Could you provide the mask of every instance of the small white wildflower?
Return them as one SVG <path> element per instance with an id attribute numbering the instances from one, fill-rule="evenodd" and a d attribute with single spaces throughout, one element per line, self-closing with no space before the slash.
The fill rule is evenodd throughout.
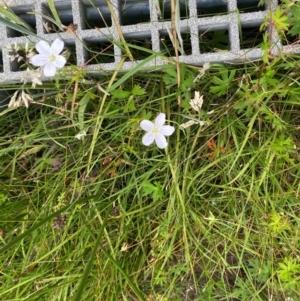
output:
<path id="1" fill-rule="evenodd" d="M 82 131 L 75 135 L 75 138 L 79 140 L 83 140 L 83 138 L 87 135 L 87 131 L 86 130 L 82 130 Z"/>
<path id="2" fill-rule="evenodd" d="M 66 59 L 61 55 L 59 55 L 62 51 L 64 47 L 64 43 L 63 41 L 59 39 L 55 39 L 51 46 L 46 42 L 44 41 L 39 41 L 36 45 L 35 47 L 39 54 L 35 55 L 31 58 L 31 62 L 34 66 L 43 67 L 43 69 L 44 75 L 50 77 L 50 76 L 54 76 L 57 70 L 58 69 L 62 68 L 66 63 Z"/>
<path id="3" fill-rule="evenodd" d="M 149 146 L 151 144 L 155 141 L 156 145 L 161 149 L 166 148 L 168 144 L 166 140 L 165 136 L 169 136 L 172 135 L 175 130 L 174 126 L 164 125 L 166 116 L 164 113 L 160 113 L 156 118 L 154 122 L 154 123 L 148 120 L 144 120 L 140 123 L 140 127 L 145 131 L 148 132 L 142 137 L 142 142 L 145 146 Z"/>
<path id="4" fill-rule="evenodd" d="M 202 107 L 203 103 L 203 95 L 200 96 L 200 92 L 199 91 L 195 91 L 195 95 L 193 100 L 192 98 L 189 103 L 195 111 L 199 112 Z"/>

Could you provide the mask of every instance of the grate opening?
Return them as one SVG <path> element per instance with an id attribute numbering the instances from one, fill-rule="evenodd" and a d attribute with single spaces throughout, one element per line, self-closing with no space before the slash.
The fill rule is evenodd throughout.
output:
<path id="1" fill-rule="evenodd" d="M 171 20 L 171 2 L 169 1 L 167 2 L 163 1 L 161 2 L 160 3 L 160 12 L 159 21 L 167 21 Z M 180 17 L 181 19 L 185 19 L 189 18 L 189 13 L 188 2 L 186 1 L 182 1 L 181 0 L 179 10 L 180 8 Z"/>
<path id="2" fill-rule="evenodd" d="M 147 49 L 150 51 L 152 51 L 151 33 L 149 32 L 141 32 L 139 33 L 127 35 L 124 36 L 126 43 L 128 43 L 131 54 L 134 60 L 142 60 L 150 56 L 153 53 L 144 51 L 143 49 Z M 125 61 L 130 61 L 130 59 L 125 51 L 123 47 L 121 47 L 122 53 L 122 55 L 125 55 L 126 57 Z M 130 47 L 130 45 L 136 46 L 141 48 L 141 49 Z"/>
<path id="3" fill-rule="evenodd" d="M 108 6 L 105 0 L 103 1 L 93 1 L 94 5 L 91 1 L 87 0 L 83 0 L 82 3 L 82 7 L 85 29 L 94 29 L 95 27 L 99 28 L 110 27 L 112 26 L 112 21 L 111 14 L 109 10 Z"/>
<path id="4" fill-rule="evenodd" d="M 201 18 L 202 17 L 210 16 L 218 14 L 222 14 L 227 13 L 227 3 L 223 0 L 216 0 L 212 1 L 202 2 L 197 2 L 197 16 Z"/>
<path id="5" fill-rule="evenodd" d="M 18 49 L 9 52 L 10 66 L 11 71 L 13 72 L 24 71 L 27 69 L 29 62 L 29 60 L 27 56 L 26 55 L 25 46 L 23 45 L 18 45 Z"/>
<path id="6" fill-rule="evenodd" d="M 199 30 L 199 40 L 200 52 L 203 53 L 210 53 L 222 51 L 228 51 L 230 50 L 230 46 L 229 33 L 227 29 L 223 29 L 221 30 L 209 30 L 202 32 L 204 31 Z"/>
<path id="7" fill-rule="evenodd" d="M 172 42 L 168 32 L 165 30 L 161 30 L 160 33 L 160 48 L 162 51 L 166 51 L 166 53 L 164 53 L 165 56 L 170 57 L 175 57 L 175 50 Z M 181 34 L 183 42 L 184 51 L 184 55 L 190 55 L 192 54 L 191 35 L 188 28 L 184 28 L 181 30 Z M 180 51 L 178 55 L 181 55 Z"/>
<path id="8" fill-rule="evenodd" d="M 112 63 L 115 61 L 114 52 L 114 46 L 111 42 L 106 39 L 100 39 L 96 40 L 85 40 L 85 46 L 86 46 L 88 50 L 86 50 L 86 57 L 87 65 L 91 65 L 107 63 Z"/>
<path id="9" fill-rule="evenodd" d="M 33 12 L 34 11 L 34 7 L 31 5 L 27 6 L 15 7 L 10 7 L 13 12 L 21 19 L 26 23 L 32 28 L 32 32 L 36 34 L 37 33 L 36 28 L 36 20 L 35 16 Z M 24 34 L 11 28 L 7 27 L 7 37 L 10 38 L 25 36 L 27 34 Z M 30 15 L 29 13 L 30 11 Z"/>
<path id="10" fill-rule="evenodd" d="M 67 64 L 70 65 L 77 65 L 77 64 L 76 47 L 74 42 L 67 42 L 66 40 L 65 45 L 65 47 L 67 51 L 67 57 L 68 55 Z"/>
<path id="11" fill-rule="evenodd" d="M 251 12 L 264 11 L 265 9 L 264 5 L 259 5 L 260 0 L 237 0 L 237 7 L 240 12 L 240 13 L 247 12 L 247 13 Z"/>
<path id="12" fill-rule="evenodd" d="M 263 41 L 263 33 L 264 32 L 260 31 L 259 26 L 246 26 L 246 27 L 242 25 L 241 31 L 240 40 L 241 49 L 253 48 L 260 45 Z"/>
<path id="13" fill-rule="evenodd" d="M 48 17 L 54 20 L 56 20 L 55 19 L 49 7 L 50 6 L 46 3 L 42 5 L 42 9 L 43 23 L 45 24 L 43 28 L 43 32 L 45 33 L 62 32 L 62 30 L 53 22 L 46 17 Z M 67 26 L 73 23 L 73 19 L 71 3 L 61 2 L 59 2 L 55 4 L 55 6 L 56 10 L 63 25 Z"/>
<path id="14" fill-rule="evenodd" d="M 113 72 L 119 64 L 120 55 L 129 56 L 126 52 L 123 44 L 119 42 L 123 34 L 133 57 L 132 64 L 126 64 L 122 65 L 122 71 L 126 71 L 138 61 L 148 57 L 155 51 L 162 50 L 167 56 L 175 57 L 174 48 L 166 28 L 170 28 L 171 10 L 171 0 L 53 0 L 55 6 L 63 25 L 68 26 L 72 23 L 77 25 L 76 36 L 72 34 L 72 26 L 60 34 L 57 27 L 50 20 L 46 20 L 45 16 L 53 17 L 50 9 L 48 0 L 13 0 L 12 9 L 18 16 L 29 24 L 34 32 L 36 31 L 50 43 L 56 38 L 58 34 L 48 34 L 43 27 L 43 21 L 49 22 L 50 32 L 58 32 L 61 39 L 63 39 L 69 49 L 70 55 L 67 63 L 81 65 L 85 62 L 92 67 L 87 69 L 87 72 Z M 216 62 L 233 61 L 241 57 L 239 51 L 243 49 L 251 49 L 258 51 L 247 51 L 247 60 L 261 59 L 260 45 L 262 38 L 259 28 L 263 22 L 269 5 L 274 11 L 278 5 L 278 0 L 267 0 L 268 5 L 259 6 L 260 0 L 177 0 L 183 21 L 179 23 L 183 40 L 184 54 L 180 54 L 180 62 L 201 66 L 204 61 Z M 23 70 L 23 65 L 4 61 L 0 70 L 6 70 L 0 74 L 0 81 L 8 83 L 19 81 L 23 75 L 14 71 Z M 289 36 L 285 37 L 274 31 L 274 36 L 280 36 L 280 43 L 274 40 L 270 47 L 277 47 L 284 52 L 298 53 L 300 49 L 297 38 Z M 24 44 L 23 34 L 8 28 L 3 25 L 5 38 L 0 39 L 0 49 L 9 46 Z M 107 3 L 111 4 L 119 23 L 117 27 L 113 23 Z M 161 60 L 155 60 L 149 65 L 159 67 L 163 64 Z M 84 41 L 90 52 L 80 45 Z M 5 51 L 2 60 L 8 59 Z M 281 46 L 293 43 L 293 47 Z M 30 38 L 33 44 L 37 38 Z M 36 9 L 36 13 L 28 14 Z M 238 27 L 237 20 L 241 20 Z M 100 30 L 94 30 L 96 26 Z M 223 55 L 215 55 L 219 52 Z"/>
<path id="15" fill-rule="evenodd" d="M 292 35 L 289 33 L 287 34 L 286 34 L 282 40 L 282 45 L 286 46 L 289 45 L 299 45 L 300 40 L 299 39 L 298 35 Z"/>
<path id="16" fill-rule="evenodd" d="M 142 23 L 150 22 L 150 10 L 149 3 L 147 0 L 144 4 L 141 0 L 139 3 L 128 3 L 128 1 L 121 1 L 124 2 L 121 6 L 121 25 L 130 25 Z"/>

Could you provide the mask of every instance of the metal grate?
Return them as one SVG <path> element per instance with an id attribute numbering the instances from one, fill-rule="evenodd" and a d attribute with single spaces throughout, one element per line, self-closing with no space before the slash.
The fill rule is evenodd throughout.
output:
<path id="1" fill-rule="evenodd" d="M 50 42 L 59 37 L 65 41 L 66 46 L 74 50 L 73 62 L 78 66 L 85 64 L 88 72 L 93 73 L 103 73 L 103 71 L 112 71 L 116 69 L 124 53 L 120 35 L 121 31 L 125 41 L 137 47 L 148 47 L 149 52 L 131 48 L 133 60 L 127 60 L 122 67 L 123 71 L 131 69 L 153 52 L 165 51 L 164 55 L 173 57 L 172 46 L 167 29 L 171 29 L 170 14 L 171 16 L 170 1 L 163 1 L 164 7 L 158 7 L 159 0 L 143 0 L 139 1 L 129 0 L 109 0 L 114 12 L 112 16 L 106 0 L 56 0 L 55 5 L 63 24 L 67 26 L 72 23 L 77 25 L 76 35 L 66 32 L 47 33 L 43 25 L 43 15 L 52 16 L 46 0 L 14 0 L 11 8 L 18 16 L 22 18 L 36 30 L 36 34 Z M 262 38 L 259 30 L 268 9 L 276 10 L 277 0 L 272 0 L 268 7 L 262 6 L 258 7 L 259 0 L 180 0 L 180 28 L 184 44 L 184 54 L 179 55 L 180 62 L 196 65 L 202 65 L 206 62 L 229 62 L 261 59 L 263 52 L 257 46 Z M 37 42 L 36 38 L 25 36 L 9 28 L 0 26 L 0 46 L 2 55 L 0 63 L 3 67 L 0 71 L 0 82 L 19 82 L 25 71 L 19 71 L 18 63 L 9 61 L 9 52 L 6 47 L 13 44 L 24 45 L 29 40 L 33 43 Z M 277 34 L 273 29 L 272 36 L 275 52 L 279 50 L 296 53 L 299 49 L 281 45 Z M 166 60 L 158 57 L 144 66 L 151 69 L 166 64 Z M 249 40 L 258 42 L 250 45 Z M 217 41 L 216 46 L 211 41 Z M 34 14 L 26 14 L 34 11 Z M 95 53 L 101 53 L 95 57 Z"/>

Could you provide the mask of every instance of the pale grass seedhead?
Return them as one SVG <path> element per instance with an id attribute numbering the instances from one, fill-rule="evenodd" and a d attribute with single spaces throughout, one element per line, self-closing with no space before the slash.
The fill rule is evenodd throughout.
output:
<path id="1" fill-rule="evenodd" d="M 183 129 L 184 127 L 184 129 L 189 127 L 195 124 L 197 124 L 201 126 L 205 125 L 206 123 L 205 121 L 197 120 L 190 120 L 180 125 Z"/>
<path id="2" fill-rule="evenodd" d="M 21 81 L 23 84 L 24 85 L 29 81 L 33 82 L 32 83 L 32 88 L 35 88 L 37 84 L 38 85 L 42 85 L 42 81 L 40 79 L 42 76 L 42 72 L 41 68 L 35 69 L 37 70 L 32 70 L 28 68 L 27 68 L 25 76 L 24 75 L 21 79 Z"/>
<path id="3" fill-rule="evenodd" d="M 26 106 L 27 109 L 29 105 L 29 103 L 33 102 L 33 100 L 32 96 L 26 93 L 25 93 L 24 89 L 22 89 L 17 91 L 13 94 L 13 95 L 9 103 L 8 107 L 14 107 L 16 108 L 22 106 Z"/>
<path id="4" fill-rule="evenodd" d="M 203 95 L 200 96 L 200 92 L 199 91 L 195 91 L 195 95 L 193 100 L 192 98 L 189 103 L 195 111 L 199 112 L 202 107 L 203 103 Z"/>
<path id="5" fill-rule="evenodd" d="M 10 52 L 9 57 L 9 58 L 11 62 L 15 60 L 20 63 L 21 62 L 29 63 L 31 57 L 35 55 L 34 48 L 30 48 L 28 42 L 26 42 L 24 46 L 18 45 L 15 41 L 14 45 L 7 45 L 5 48 Z"/>

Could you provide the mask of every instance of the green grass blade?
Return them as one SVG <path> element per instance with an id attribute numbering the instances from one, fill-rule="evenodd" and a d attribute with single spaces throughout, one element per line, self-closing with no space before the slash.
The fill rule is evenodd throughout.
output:
<path id="1" fill-rule="evenodd" d="M 113 257 L 108 254 L 103 248 L 101 245 L 99 246 L 103 252 L 109 259 L 119 271 L 123 276 L 131 287 L 139 299 L 141 301 L 146 301 L 146 300 L 143 294 L 133 282 L 130 278 L 124 271 L 120 266 L 113 258 Z M 76 301 L 78 301 L 77 299 Z"/>
<path id="2" fill-rule="evenodd" d="M 11 21 L 13 24 L 22 25 L 23 28 L 24 26 L 27 30 L 31 31 L 34 31 L 34 29 L 28 24 L 23 20 L 17 16 L 14 12 L 10 10 L 6 7 L 0 6 L 0 14 L 6 18 L 6 19 Z"/>
<path id="3" fill-rule="evenodd" d="M 60 214 L 66 211 L 77 204 L 81 203 L 83 200 L 81 199 L 58 210 L 48 216 L 44 219 L 38 222 L 33 226 L 29 229 L 18 236 L 14 239 L 9 242 L 3 247 L 0 249 L 0 253 L 2 253 L 6 251 L 19 242 L 40 227 Z"/>
<path id="4" fill-rule="evenodd" d="M 102 224 L 97 238 L 93 249 L 89 259 L 83 273 L 81 280 L 79 284 L 78 289 L 74 298 L 73 301 L 78 301 L 82 300 L 82 295 L 84 288 L 86 285 L 88 276 L 91 270 L 94 260 L 97 251 L 100 245 L 102 237 L 103 237 L 103 233 L 108 216 L 108 214 L 109 210 L 106 211 L 106 216 Z"/>
<path id="5" fill-rule="evenodd" d="M 41 40 L 48 41 L 43 38 L 40 37 L 31 31 L 17 24 L 15 24 L 8 20 L 0 16 L 0 24 L 1 24 L 8 27 L 13 29 L 21 33 L 31 36 L 33 36 Z"/>
<path id="6" fill-rule="evenodd" d="M 118 87 L 129 78 L 135 74 L 137 72 L 145 65 L 161 54 L 159 53 L 155 53 L 145 59 L 132 69 L 125 74 L 114 84 L 109 88 L 107 90 L 108 93 L 114 90 Z"/>
<path id="7" fill-rule="evenodd" d="M 48 0 L 48 4 L 52 14 L 56 22 L 56 24 L 61 30 L 62 28 L 62 23 L 56 9 L 54 4 L 54 0 Z"/>

